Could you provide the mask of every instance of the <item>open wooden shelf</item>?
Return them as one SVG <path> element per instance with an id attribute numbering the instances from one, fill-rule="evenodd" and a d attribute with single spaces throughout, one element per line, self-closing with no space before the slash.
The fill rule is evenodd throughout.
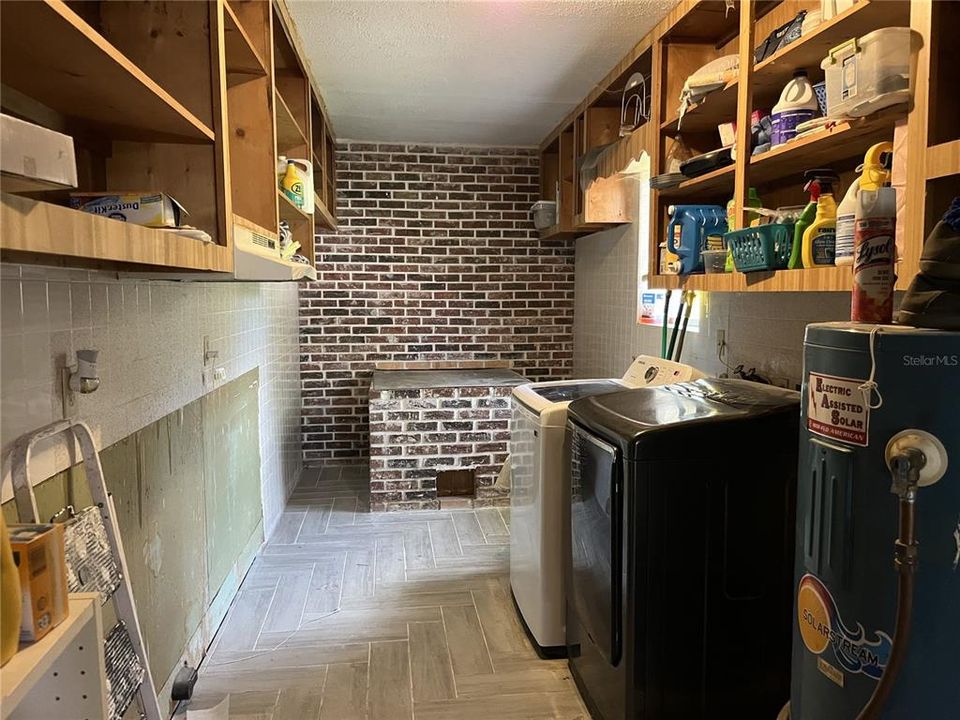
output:
<path id="1" fill-rule="evenodd" d="M 223 3 L 224 13 L 225 61 L 228 87 L 234 85 L 268 75 L 266 64 L 232 8 L 229 2 Z"/>
<path id="2" fill-rule="evenodd" d="M 161 230 L 150 228 L 23 197 L 2 193 L 0 197 L 0 225 L 3 229 L 3 252 L 38 254 L 56 258 L 114 262 L 175 269 L 213 271 L 230 271 L 230 250 L 226 247 Z"/>
<path id="3" fill-rule="evenodd" d="M 275 92 L 276 106 L 277 150 L 282 154 L 291 149 L 309 146 L 306 136 L 281 94 Z"/>
<path id="4" fill-rule="evenodd" d="M 786 83 L 792 78 L 794 70 L 805 67 L 812 75 L 821 76 L 820 64 L 830 50 L 848 39 L 861 36 L 879 28 L 909 25 L 910 19 L 909 3 L 902 0 L 859 0 L 851 8 L 822 23 L 813 30 L 755 66 L 753 77 L 753 90 L 756 97 L 768 99 L 778 96 Z"/>
<path id="5" fill-rule="evenodd" d="M 852 269 L 848 266 L 749 273 L 740 272 L 691 275 L 687 276 L 669 275 L 651 275 L 648 280 L 649 286 L 655 288 L 678 289 L 725 292 L 767 292 L 776 291 L 783 292 L 798 291 L 850 292 L 852 285 Z"/>
<path id="6" fill-rule="evenodd" d="M 0 37 L 2 82 L 68 117 L 86 120 L 110 131 L 114 138 L 163 142 L 208 143 L 214 140 L 214 132 L 125 56 L 69 7 L 58 0 L 4 4 Z"/>
<path id="7" fill-rule="evenodd" d="M 735 169 L 735 165 L 731 164 L 692 179 L 686 180 L 671 188 L 665 188 L 659 191 L 661 198 L 677 199 L 715 196 L 724 193 L 732 194 Z"/>
<path id="8" fill-rule="evenodd" d="M 816 167 L 828 167 L 840 160 L 862 155 L 869 146 L 877 142 L 893 140 L 894 125 L 899 113 L 881 113 L 870 117 L 839 122 L 831 128 L 775 147 L 764 153 L 752 156 L 750 164 L 749 177 L 751 185 L 757 186 L 794 176 L 801 178 L 804 171 Z"/>
<path id="9" fill-rule="evenodd" d="M 338 225 L 336 220 L 329 211 L 326 205 L 319 196 L 315 193 L 314 203 L 315 205 L 314 218 L 315 226 L 321 229 L 327 230 L 336 231 Z"/>
<path id="10" fill-rule="evenodd" d="M 305 212 L 297 206 L 278 188 L 277 192 L 279 200 L 279 214 L 281 220 L 286 220 L 292 227 L 307 222 L 312 222 L 312 215 Z"/>
<path id="11" fill-rule="evenodd" d="M 678 116 L 674 115 L 661 124 L 661 130 L 666 134 L 672 136 L 685 133 L 717 132 L 717 126 L 727 122 L 732 122 L 736 119 L 738 87 L 737 81 L 731 81 L 725 87 L 707 95 L 699 104 L 686 112 L 681 122 Z M 719 134 L 716 141 L 719 148 Z"/>
<path id="12" fill-rule="evenodd" d="M 955 140 L 928 147 L 926 155 L 926 179 L 931 180 L 960 174 L 960 140 Z"/>

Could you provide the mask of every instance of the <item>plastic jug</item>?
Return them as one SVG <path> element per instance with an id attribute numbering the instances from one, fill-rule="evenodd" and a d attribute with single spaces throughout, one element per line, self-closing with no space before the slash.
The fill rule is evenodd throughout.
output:
<path id="1" fill-rule="evenodd" d="M 680 265 L 679 273 L 683 275 L 704 271 L 701 253 L 706 246 L 706 236 L 711 235 L 721 235 L 727 232 L 726 210 L 720 205 L 676 205 L 669 208 L 671 218 L 667 231 L 667 249 L 678 257 Z"/>
<path id="2" fill-rule="evenodd" d="M 818 111 L 819 105 L 813 88 L 809 81 L 805 70 L 797 70 L 792 80 L 784 87 L 779 101 L 774 107 L 771 114 L 772 124 L 771 146 L 775 146 L 787 142 L 795 137 L 797 125 L 814 118 Z"/>

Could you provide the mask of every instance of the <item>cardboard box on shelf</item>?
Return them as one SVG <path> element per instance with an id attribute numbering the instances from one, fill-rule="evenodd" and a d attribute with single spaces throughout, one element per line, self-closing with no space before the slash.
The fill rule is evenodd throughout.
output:
<path id="1" fill-rule="evenodd" d="M 73 139 L 69 136 L 5 114 L 0 114 L 0 145 L 4 149 L 0 156 L 0 190 L 13 193 L 75 188 L 77 184 L 77 170 Z"/>
<path id="2" fill-rule="evenodd" d="M 19 572 L 22 600 L 22 614 L 20 640 L 30 642 L 39 640 L 66 618 L 69 613 L 63 524 L 10 524 L 9 529 L 11 546 L 15 563 Z"/>
<path id="3" fill-rule="evenodd" d="M 70 202 L 71 207 L 82 211 L 105 216 L 110 218 L 154 228 L 174 228 L 182 225 L 184 216 L 188 214 L 181 204 L 172 197 L 161 192 L 84 192 L 82 193 L 71 193 Z"/>

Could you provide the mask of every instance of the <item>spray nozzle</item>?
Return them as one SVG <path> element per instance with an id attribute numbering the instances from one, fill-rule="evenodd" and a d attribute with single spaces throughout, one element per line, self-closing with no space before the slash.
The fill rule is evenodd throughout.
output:
<path id="1" fill-rule="evenodd" d="M 839 183 L 839 176 L 834 170 L 827 168 L 810 169 L 803 174 L 807 181 L 805 189 L 811 191 L 811 201 L 816 200 L 820 194 L 832 194 L 834 185 Z M 817 190 L 817 197 L 813 197 L 813 191 L 815 187 Z"/>

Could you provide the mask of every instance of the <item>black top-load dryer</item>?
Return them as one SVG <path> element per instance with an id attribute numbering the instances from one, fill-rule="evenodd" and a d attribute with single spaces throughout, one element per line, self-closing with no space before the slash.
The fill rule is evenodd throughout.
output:
<path id="1" fill-rule="evenodd" d="M 737 380 L 712 379 L 598 395 L 575 401 L 568 407 L 571 438 L 571 504 L 572 564 L 567 573 L 567 643 L 572 673 L 592 714 L 600 719 L 693 720 L 700 718 L 773 719 L 788 698 L 792 608 L 791 599 L 799 393 Z"/>

